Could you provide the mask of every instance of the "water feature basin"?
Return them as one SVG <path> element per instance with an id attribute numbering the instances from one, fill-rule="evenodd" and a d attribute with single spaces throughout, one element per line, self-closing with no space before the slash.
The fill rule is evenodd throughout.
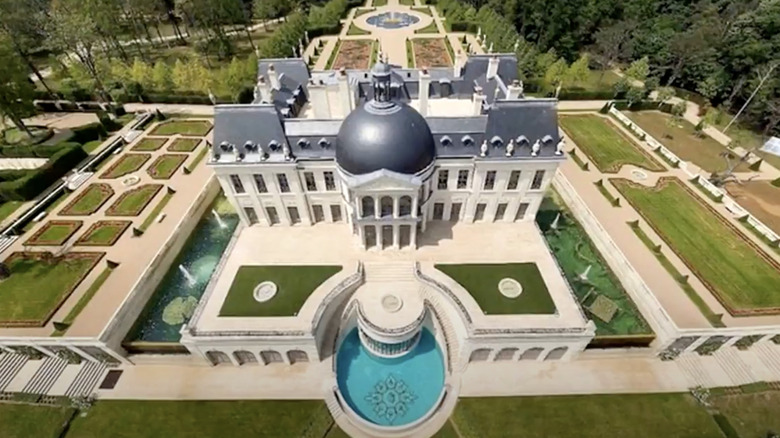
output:
<path id="1" fill-rule="evenodd" d="M 385 12 L 367 18 L 366 21 L 369 25 L 385 29 L 397 29 L 407 27 L 417 23 L 421 20 L 417 16 L 401 12 Z"/>

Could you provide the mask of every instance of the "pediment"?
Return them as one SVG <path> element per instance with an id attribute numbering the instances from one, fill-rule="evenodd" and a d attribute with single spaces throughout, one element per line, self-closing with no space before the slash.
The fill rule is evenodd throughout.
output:
<path id="1" fill-rule="evenodd" d="M 362 175 L 356 178 L 354 182 L 353 188 L 360 190 L 392 191 L 407 190 L 417 190 L 423 182 L 420 178 L 412 175 L 405 175 L 383 169 L 366 175 Z"/>

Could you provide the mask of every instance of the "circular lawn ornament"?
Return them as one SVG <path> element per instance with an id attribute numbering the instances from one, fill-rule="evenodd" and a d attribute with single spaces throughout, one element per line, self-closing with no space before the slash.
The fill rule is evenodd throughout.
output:
<path id="1" fill-rule="evenodd" d="M 646 180 L 648 177 L 647 173 L 641 170 L 636 169 L 632 169 L 631 172 L 632 177 L 637 180 Z"/>
<path id="2" fill-rule="evenodd" d="M 263 281 L 255 287 L 253 292 L 253 296 L 256 301 L 261 303 L 266 302 L 273 298 L 277 292 L 277 286 L 274 282 L 268 281 Z"/>
<path id="3" fill-rule="evenodd" d="M 381 300 L 382 305 L 385 310 L 390 313 L 396 313 L 401 309 L 403 305 L 403 301 L 397 296 L 392 294 L 388 294 L 383 296 Z"/>
<path id="4" fill-rule="evenodd" d="M 131 186 L 139 183 L 140 181 L 140 177 L 133 175 L 123 178 L 122 182 L 123 186 Z"/>
<path id="5" fill-rule="evenodd" d="M 505 278 L 499 281 L 498 286 L 499 292 L 504 296 L 508 298 L 515 298 L 521 295 L 523 290 L 520 283 L 514 279 L 510 278 Z"/>

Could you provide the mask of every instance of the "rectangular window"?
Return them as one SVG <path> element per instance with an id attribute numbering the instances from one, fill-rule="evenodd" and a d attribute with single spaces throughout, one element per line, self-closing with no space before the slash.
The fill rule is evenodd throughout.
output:
<path id="1" fill-rule="evenodd" d="M 331 171 L 325 171 L 323 174 L 324 178 L 326 191 L 334 191 L 336 190 L 336 186 L 334 177 L 334 173 Z"/>
<path id="2" fill-rule="evenodd" d="M 244 210 L 247 217 L 250 225 L 253 225 L 258 223 L 258 218 L 254 208 L 250 207 L 244 207 Z"/>
<path id="3" fill-rule="evenodd" d="M 532 181 L 531 188 L 532 190 L 536 190 L 540 189 L 545 175 L 545 171 L 544 170 L 540 170 L 535 172 L 535 174 Z"/>
<path id="4" fill-rule="evenodd" d="M 516 190 L 518 186 L 519 180 L 521 175 L 521 171 L 511 171 L 509 180 L 508 181 L 507 186 L 507 190 Z"/>
<path id="5" fill-rule="evenodd" d="M 521 203 L 518 208 L 515 218 L 515 221 L 522 220 L 524 217 L 528 209 L 529 205 L 528 203 Z"/>
<path id="6" fill-rule="evenodd" d="M 433 216 L 433 220 L 442 220 L 443 218 L 444 208 L 444 204 L 442 203 L 435 203 L 434 205 Z"/>
<path id="7" fill-rule="evenodd" d="M 266 184 L 264 180 L 264 177 L 260 174 L 254 174 L 253 176 L 258 193 L 266 193 L 268 192 Z"/>
<path id="8" fill-rule="evenodd" d="M 245 189 L 241 180 L 239 176 L 237 175 L 230 175 L 230 180 L 233 187 L 234 192 L 238 194 L 240 194 L 245 193 Z"/>
<path id="9" fill-rule="evenodd" d="M 451 207 L 450 217 L 450 221 L 455 222 L 459 221 L 462 204 L 460 203 L 453 203 Z"/>
<path id="10" fill-rule="evenodd" d="M 311 172 L 304 172 L 304 177 L 307 191 L 317 191 L 317 188 L 315 178 L 313 173 Z"/>
<path id="11" fill-rule="evenodd" d="M 334 222 L 340 222 L 342 219 L 342 213 L 341 206 L 339 205 L 331 205 L 330 208 L 332 220 Z"/>
<path id="12" fill-rule="evenodd" d="M 494 188 L 496 176 L 496 171 L 488 171 L 485 176 L 484 184 L 483 189 L 486 190 L 493 190 Z"/>
<path id="13" fill-rule="evenodd" d="M 280 192 L 285 193 L 291 192 L 290 191 L 290 189 L 286 174 L 277 174 L 277 178 L 279 186 Z"/>
<path id="14" fill-rule="evenodd" d="M 297 207 L 294 207 L 290 206 L 292 207 L 287 207 L 288 214 L 290 218 L 291 224 L 296 224 L 300 223 L 300 218 L 299 213 Z"/>
<path id="15" fill-rule="evenodd" d="M 279 217 L 275 207 L 267 207 L 265 208 L 269 223 L 271 225 L 279 224 Z"/>
<path id="16" fill-rule="evenodd" d="M 457 188 L 460 189 L 466 189 L 468 186 L 469 171 L 467 170 L 459 170 L 458 175 L 457 184 Z"/>
<path id="17" fill-rule="evenodd" d="M 476 206 L 476 208 L 474 220 L 477 221 L 482 221 L 484 218 L 484 214 L 486 209 L 486 205 L 485 203 L 481 203 Z"/>
<path id="18" fill-rule="evenodd" d="M 323 209 L 321 205 L 312 205 L 312 210 L 314 223 L 324 222 L 324 213 Z"/>
<path id="19" fill-rule="evenodd" d="M 494 221 L 499 221 L 503 220 L 507 207 L 507 203 L 500 203 L 497 207 L 494 219 Z"/>
<path id="20" fill-rule="evenodd" d="M 448 170 L 440 170 L 438 174 L 438 189 L 441 190 L 446 190 L 448 187 L 448 180 L 449 174 Z"/>

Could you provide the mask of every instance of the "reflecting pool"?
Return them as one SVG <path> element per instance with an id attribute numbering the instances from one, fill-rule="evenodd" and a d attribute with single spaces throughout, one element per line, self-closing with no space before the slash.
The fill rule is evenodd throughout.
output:
<path id="1" fill-rule="evenodd" d="M 420 18 L 413 15 L 401 12 L 387 12 L 369 17 L 366 21 L 370 25 L 386 29 L 397 29 L 410 26 L 419 22 Z"/>

